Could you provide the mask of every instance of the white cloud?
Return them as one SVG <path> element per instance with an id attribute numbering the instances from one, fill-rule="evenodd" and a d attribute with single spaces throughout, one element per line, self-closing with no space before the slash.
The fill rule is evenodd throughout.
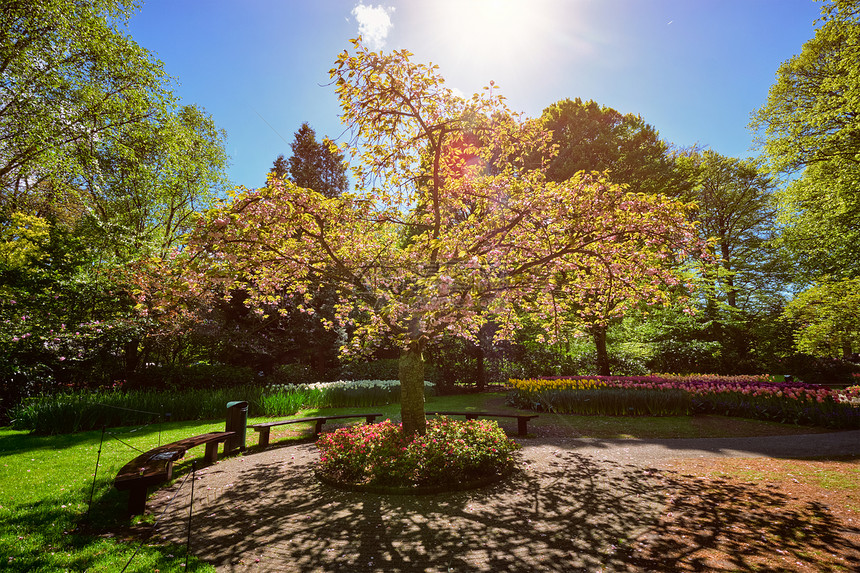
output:
<path id="1" fill-rule="evenodd" d="M 363 41 L 373 50 L 379 50 L 384 46 L 388 33 L 393 26 L 391 19 L 391 15 L 394 11 L 394 7 L 388 7 L 359 4 L 352 10 L 352 14 L 358 22 L 359 26 L 359 33 L 362 37 Z"/>

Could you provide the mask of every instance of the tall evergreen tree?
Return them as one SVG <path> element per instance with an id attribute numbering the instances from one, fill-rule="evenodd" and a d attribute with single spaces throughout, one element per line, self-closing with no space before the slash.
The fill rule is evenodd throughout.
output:
<path id="1" fill-rule="evenodd" d="M 289 164 L 284 155 L 280 154 L 273 163 L 273 165 L 269 172 L 270 176 L 280 180 L 286 179 L 289 172 Z"/>
<path id="2" fill-rule="evenodd" d="M 315 131 L 305 122 L 295 134 L 293 143 L 291 143 L 292 155 L 289 159 L 289 168 L 290 180 L 299 187 L 308 188 L 318 192 L 329 198 L 338 196 L 349 188 L 343 154 L 332 150 L 329 139 L 325 138 L 322 143 L 317 141 Z"/>

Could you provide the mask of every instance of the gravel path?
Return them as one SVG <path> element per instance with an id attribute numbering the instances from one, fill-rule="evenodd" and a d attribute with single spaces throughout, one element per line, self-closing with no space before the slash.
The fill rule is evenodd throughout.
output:
<path id="1" fill-rule="evenodd" d="M 426 571 L 670 571 L 657 539 L 649 539 L 650 532 L 675 498 L 690 499 L 699 494 L 695 482 L 669 477 L 651 468 L 663 459 L 711 457 L 802 457 L 860 454 L 860 431 L 837 433 L 731 439 L 616 440 L 571 438 L 522 440 L 522 470 L 504 482 L 477 491 L 421 496 L 391 496 L 340 491 L 318 483 L 311 472 L 318 455 L 313 444 L 279 447 L 228 459 L 198 472 L 195 484 L 192 552 L 224 572 L 361 571 L 397 572 Z M 154 494 L 147 505 L 156 516 L 167 508 L 156 535 L 163 541 L 185 544 L 190 484 L 177 483 Z M 781 500 L 773 492 L 743 492 L 758 496 L 757 504 L 775 508 L 768 518 L 776 527 L 795 517 L 780 515 Z"/>

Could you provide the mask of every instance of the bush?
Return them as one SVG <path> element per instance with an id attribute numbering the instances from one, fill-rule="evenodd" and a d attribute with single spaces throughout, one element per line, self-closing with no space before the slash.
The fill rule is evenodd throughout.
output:
<path id="1" fill-rule="evenodd" d="M 156 366 L 148 367 L 130 377 L 127 381 L 127 387 L 142 390 L 170 389 L 175 390 L 202 389 L 226 389 L 255 384 L 259 381 L 259 377 L 252 369 L 245 367 L 222 365 L 198 364 L 182 367 L 160 367 Z"/>
<path id="2" fill-rule="evenodd" d="M 401 425 L 387 421 L 377 424 L 353 426 L 322 435 L 317 442 L 320 453 L 319 471 L 325 477 L 336 482 L 352 485 L 384 485 L 390 487 L 453 487 L 484 478 L 500 475 L 513 468 L 515 463 L 514 453 L 520 446 L 506 437 L 496 422 L 485 420 L 454 421 L 444 417 L 428 419 L 426 434 L 409 441 L 403 435 Z"/>
<path id="3" fill-rule="evenodd" d="M 171 413 L 171 420 L 222 419 L 226 416 L 226 403 L 232 401 L 249 401 L 248 416 L 291 416 L 303 408 L 371 407 L 400 402 L 400 389 L 398 380 L 357 380 L 295 385 L 278 385 L 266 387 L 251 385 L 220 389 L 188 389 L 172 391 L 142 390 L 125 391 L 120 389 L 68 392 L 41 395 L 25 399 L 11 410 L 12 428 L 43 434 L 60 434 L 99 428 L 152 423 L 164 419 L 165 413 Z M 434 393 L 433 384 L 425 383 L 425 398 Z"/>
<path id="4" fill-rule="evenodd" d="M 269 376 L 267 380 L 270 384 L 279 385 L 304 384 L 323 381 L 325 377 L 321 375 L 309 365 L 297 363 L 278 365 Z"/>
<path id="5" fill-rule="evenodd" d="M 798 379 L 808 383 L 835 385 L 849 385 L 854 383 L 855 379 L 853 375 L 860 372 L 860 366 L 849 361 L 833 358 L 824 358 L 801 354 L 797 354 L 783 359 L 777 364 L 783 370 L 780 374 L 792 374 Z"/>
<path id="6" fill-rule="evenodd" d="M 340 370 L 340 374 L 339 378 L 342 380 L 399 380 L 399 359 L 382 359 L 365 362 L 354 362 L 343 365 Z"/>

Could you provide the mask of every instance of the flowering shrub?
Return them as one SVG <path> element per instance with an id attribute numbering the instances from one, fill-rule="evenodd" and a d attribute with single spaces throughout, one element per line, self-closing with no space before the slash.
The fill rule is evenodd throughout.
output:
<path id="1" fill-rule="evenodd" d="M 352 426 L 321 435 L 317 442 L 320 453 L 319 471 L 326 477 L 340 483 L 397 487 L 432 486 L 454 486 L 478 479 L 498 475 L 512 468 L 514 464 L 514 453 L 520 446 L 509 439 L 494 421 L 483 420 L 455 421 L 442 416 L 427 420 L 426 435 L 416 437 L 411 442 L 404 438 L 401 425 L 387 420 L 381 423 Z"/>
<path id="2" fill-rule="evenodd" d="M 659 416 L 709 413 L 838 428 L 860 428 L 860 410 L 849 405 L 850 394 L 842 395 L 823 386 L 796 382 L 775 382 L 770 376 L 664 375 L 634 377 L 596 376 L 570 378 L 510 379 L 512 390 L 507 399 L 512 405 L 523 408 L 561 413 L 616 415 L 644 415 Z"/>
<path id="3" fill-rule="evenodd" d="M 848 403 L 856 404 L 860 404 L 860 385 L 854 385 L 846 388 L 839 392 L 839 397 L 841 401 Z"/>

